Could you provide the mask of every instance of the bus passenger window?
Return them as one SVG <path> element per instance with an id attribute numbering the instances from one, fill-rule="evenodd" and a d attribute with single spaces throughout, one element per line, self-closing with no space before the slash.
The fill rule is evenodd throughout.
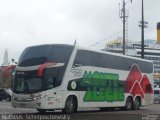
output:
<path id="1" fill-rule="evenodd" d="M 147 93 L 151 93 L 152 91 L 152 89 L 151 84 L 147 84 L 146 87 L 146 91 Z"/>
<path id="2" fill-rule="evenodd" d="M 47 89 L 49 89 L 59 86 L 59 83 L 57 77 L 48 77 L 47 84 Z"/>
<path id="3" fill-rule="evenodd" d="M 50 89 L 54 87 L 53 85 L 54 79 L 53 77 L 49 77 L 47 83 L 47 89 Z"/>

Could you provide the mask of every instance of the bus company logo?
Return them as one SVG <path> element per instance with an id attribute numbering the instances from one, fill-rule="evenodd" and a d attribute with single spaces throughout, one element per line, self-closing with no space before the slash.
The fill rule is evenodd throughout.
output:
<path id="1" fill-rule="evenodd" d="M 71 83 L 71 87 L 73 90 L 76 89 L 77 85 L 75 81 L 72 81 Z"/>
<path id="2" fill-rule="evenodd" d="M 78 68 L 72 68 L 71 67 L 70 72 L 74 74 L 75 77 L 81 77 L 82 75 L 82 70 Z"/>
<path id="3" fill-rule="evenodd" d="M 147 93 L 148 93 L 152 94 L 153 92 L 153 90 L 150 82 L 147 76 L 148 75 L 143 75 L 142 77 L 142 74 L 138 66 L 139 65 L 133 65 L 128 75 L 127 80 L 126 78 L 127 84 L 126 93 L 129 93 L 133 95 L 134 96 L 136 96 L 138 94 L 143 98 L 144 98 L 144 94 Z"/>
<path id="4" fill-rule="evenodd" d="M 94 101 L 105 101 L 109 102 L 120 101 L 124 101 L 124 89 L 123 85 L 121 85 L 119 80 L 119 76 L 118 74 L 108 73 L 99 72 L 97 71 L 93 72 L 89 71 L 85 71 L 81 82 L 81 86 L 85 88 L 87 87 L 89 89 L 87 89 L 83 99 L 83 101 L 87 102 Z"/>

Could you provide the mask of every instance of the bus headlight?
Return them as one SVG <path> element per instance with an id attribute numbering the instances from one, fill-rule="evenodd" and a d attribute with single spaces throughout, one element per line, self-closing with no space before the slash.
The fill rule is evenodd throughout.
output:
<path id="1" fill-rule="evenodd" d="M 43 98 L 44 96 L 45 95 L 40 95 L 32 98 L 34 99 L 32 100 L 37 100 Z"/>
<path id="2" fill-rule="evenodd" d="M 36 96 L 32 95 L 32 98 L 33 100 L 37 100 L 47 96 L 48 95 L 40 95 Z"/>

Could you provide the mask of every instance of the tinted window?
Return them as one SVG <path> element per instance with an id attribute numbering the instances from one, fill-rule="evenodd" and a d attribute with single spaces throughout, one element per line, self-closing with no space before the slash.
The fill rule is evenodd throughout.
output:
<path id="1" fill-rule="evenodd" d="M 57 45 L 53 47 L 52 48 L 50 54 L 48 58 L 48 61 L 52 61 L 58 63 L 64 63 L 64 66 L 53 68 L 48 68 L 45 72 L 46 75 L 47 73 L 47 76 L 52 77 L 53 81 L 53 87 L 57 87 L 61 85 L 65 71 L 67 66 L 72 53 L 74 47 L 72 46 L 64 45 L 66 46 Z"/>
<path id="2" fill-rule="evenodd" d="M 83 51 L 79 50 L 79 52 L 78 50 L 75 58 L 74 65 L 77 64 L 79 64 L 83 66 L 92 66 L 91 59 L 91 52 L 89 51 Z"/>
<path id="3" fill-rule="evenodd" d="M 65 67 L 64 66 L 60 66 L 62 67 L 49 68 L 45 70 L 45 77 L 47 81 L 47 89 L 48 89 L 60 86 L 62 82 L 65 70 Z"/>
<path id="4" fill-rule="evenodd" d="M 128 71 L 130 68 L 132 64 L 138 64 L 142 72 L 147 73 L 152 73 L 153 71 L 153 64 L 148 62 L 136 60 L 135 59 L 127 58 L 119 56 L 107 54 L 95 52 L 93 51 L 82 50 L 78 50 L 74 61 L 73 66 L 76 66 L 76 64 L 81 64 L 83 66 L 92 66 L 106 68 L 116 69 L 120 70 L 124 70 Z"/>
<path id="5" fill-rule="evenodd" d="M 68 63 L 70 57 L 73 50 L 73 46 L 69 46 L 65 45 L 67 46 L 56 45 L 54 46 L 53 44 L 52 48 L 49 53 L 48 60 L 49 61 L 53 62 L 51 61 L 58 63 Z"/>
<path id="6" fill-rule="evenodd" d="M 97 67 L 104 67 L 106 66 L 103 66 L 107 64 L 107 60 L 105 59 L 107 59 L 104 54 L 101 54 L 94 52 L 91 53 L 92 59 L 92 65 L 96 66 Z"/>
<path id="7" fill-rule="evenodd" d="M 14 92 L 19 93 L 23 93 L 34 92 L 42 90 L 43 85 L 42 81 L 43 82 L 41 77 L 22 77 L 16 76 L 16 77 L 14 81 L 14 89 L 15 87 Z"/>
<path id="8" fill-rule="evenodd" d="M 29 47 L 24 50 L 20 57 L 18 64 L 20 66 L 27 66 L 38 65 L 43 63 L 47 61 L 48 55 L 50 51 L 51 47 L 50 45 L 42 45 L 44 46 L 39 46 Z"/>
<path id="9" fill-rule="evenodd" d="M 56 76 L 48 76 L 47 81 L 47 89 L 50 89 L 56 87 L 60 85 L 59 82 L 58 77 Z"/>
<path id="10" fill-rule="evenodd" d="M 22 54 L 18 63 L 18 66 L 30 66 L 39 65 L 44 63 L 47 62 L 64 63 L 64 65 L 63 66 L 59 66 L 45 69 L 44 72 L 45 79 L 43 80 L 47 80 L 44 82 L 46 83 L 45 86 L 47 86 L 47 89 L 51 89 L 49 88 L 60 86 L 62 82 L 65 71 L 69 61 L 71 55 L 74 48 L 74 46 L 68 45 L 59 45 L 55 44 L 57 45 L 46 45 L 30 47 L 24 50 L 24 51 Z M 34 78 L 37 74 L 37 71 L 31 72 L 27 71 L 29 72 L 25 72 L 25 76 L 28 77 Z M 41 83 L 38 87 L 39 88 L 41 87 Z M 20 92 L 22 90 L 20 89 L 19 89 Z M 23 90 L 25 89 L 23 88 L 21 89 Z M 19 72 L 15 73 L 18 74 L 18 73 Z M 24 77 L 22 77 L 23 79 L 24 79 Z M 33 84 L 35 85 L 34 82 Z M 14 85 L 13 86 L 16 88 Z M 36 79 L 35 81 L 37 81 Z M 16 82 L 16 79 L 15 80 Z"/>
<path id="11" fill-rule="evenodd" d="M 49 89 L 53 88 L 53 85 L 54 77 L 48 77 L 47 82 L 47 89 Z"/>
<path id="12" fill-rule="evenodd" d="M 109 63 L 112 64 L 109 62 L 114 61 L 112 59 L 112 57 L 108 56 L 108 55 L 96 52 L 83 50 L 78 50 L 76 56 L 74 63 L 75 64 L 82 64 L 84 66 L 88 66 L 103 67 L 109 67 L 108 63 L 109 65 Z M 110 59 L 112 60 L 110 61 L 109 59 Z M 107 57 L 111 57 L 109 58 Z"/>
<path id="13" fill-rule="evenodd" d="M 73 50 L 73 46 L 67 45 L 42 45 L 40 46 L 35 46 L 26 48 L 21 55 L 18 63 L 18 66 L 31 66 L 38 65 L 42 64 L 46 62 L 51 62 L 64 63 L 68 63 L 68 61 Z"/>
<path id="14" fill-rule="evenodd" d="M 148 93 L 152 93 L 152 88 L 151 84 L 147 84 L 146 87 L 146 92 Z"/>

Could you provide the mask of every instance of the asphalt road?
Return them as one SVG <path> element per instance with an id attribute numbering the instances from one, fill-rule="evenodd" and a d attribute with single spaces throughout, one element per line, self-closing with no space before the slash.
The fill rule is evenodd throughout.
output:
<path id="1" fill-rule="evenodd" d="M 160 120 L 160 104 L 154 104 L 149 106 L 141 107 L 141 110 L 131 111 L 125 111 L 118 109 L 105 111 L 101 111 L 98 109 L 89 109 L 91 108 L 83 109 L 79 109 L 78 112 L 71 115 L 63 114 L 61 111 L 49 112 L 41 114 L 39 113 L 35 110 L 31 109 L 13 108 L 12 107 L 10 103 L 11 102 L 1 101 L 0 104 L 0 119 L 3 120 L 22 120 L 20 119 L 27 120 L 60 120 L 58 119 L 67 120 Z"/>

